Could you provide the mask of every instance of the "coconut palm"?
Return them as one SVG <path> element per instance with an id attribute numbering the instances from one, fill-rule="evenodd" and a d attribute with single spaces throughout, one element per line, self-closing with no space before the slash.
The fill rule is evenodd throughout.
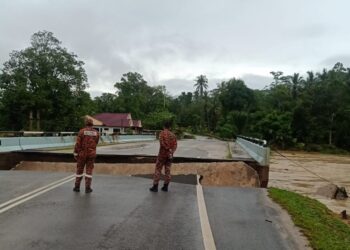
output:
<path id="1" fill-rule="evenodd" d="M 297 97 L 301 87 L 304 82 L 304 81 L 303 77 L 298 74 L 300 73 L 295 73 L 291 76 L 289 76 L 285 77 L 284 82 L 286 82 L 288 84 L 292 91 L 292 98 L 295 100 Z"/>
<path id="2" fill-rule="evenodd" d="M 206 76 L 205 75 L 201 75 L 197 77 L 195 81 L 194 87 L 195 87 L 197 92 L 198 92 L 200 97 L 202 98 L 205 90 L 208 88 L 208 80 Z"/>

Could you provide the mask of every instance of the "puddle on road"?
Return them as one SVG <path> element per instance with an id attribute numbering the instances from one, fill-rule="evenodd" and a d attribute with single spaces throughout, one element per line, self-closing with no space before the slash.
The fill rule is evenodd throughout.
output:
<path id="1" fill-rule="evenodd" d="M 290 161 L 273 152 L 271 156 L 270 167 L 270 177 L 269 186 L 281 188 L 303 194 L 316 199 L 320 201 L 337 214 L 344 210 L 350 213 L 350 199 L 344 200 L 335 200 L 316 195 L 316 191 L 319 187 L 327 185 L 328 183 L 324 178 L 331 181 L 338 186 L 344 186 L 349 194 L 350 192 L 350 156 L 343 156 L 319 154 L 314 153 L 296 152 L 284 151 L 286 152 L 279 152 L 293 161 Z M 311 171 L 320 176 L 319 178 L 308 171 Z M 304 166 L 307 170 L 304 169 L 298 165 Z"/>

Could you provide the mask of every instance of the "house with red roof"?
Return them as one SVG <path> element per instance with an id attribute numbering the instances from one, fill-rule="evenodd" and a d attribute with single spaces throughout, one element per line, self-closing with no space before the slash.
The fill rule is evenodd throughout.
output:
<path id="1" fill-rule="evenodd" d="M 130 132 L 135 133 L 139 133 L 142 131 L 142 127 L 141 120 L 133 120 L 130 113 L 102 113 L 91 116 L 86 116 L 93 119 L 93 127 L 98 130 L 101 134 L 124 134 Z"/>
<path id="2" fill-rule="evenodd" d="M 142 125 L 141 120 L 133 120 L 133 127 L 132 125 L 133 130 L 137 133 L 141 133 L 142 131 Z"/>

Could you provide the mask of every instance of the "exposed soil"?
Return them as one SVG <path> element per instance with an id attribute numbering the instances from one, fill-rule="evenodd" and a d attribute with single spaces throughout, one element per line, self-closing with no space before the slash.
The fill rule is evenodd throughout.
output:
<path id="1" fill-rule="evenodd" d="M 318 189 L 332 183 L 340 187 L 345 187 L 348 192 L 350 191 L 350 156 L 329 155 L 325 154 L 298 152 L 284 151 L 280 153 L 288 158 L 288 160 L 275 152 L 272 152 L 270 163 L 270 173 L 269 186 L 281 188 L 303 194 L 316 199 L 323 203 L 330 209 L 337 214 L 346 209 L 349 214 L 350 210 L 350 199 L 340 200 L 331 199 L 316 193 Z"/>
<path id="2" fill-rule="evenodd" d="M 173 164 L 171 168 L 172 175 L 183 175 L 196 174 L 203 176 L 201 184 L 205 186 L 226 186 L 249 187 L 259 187 L 260 183 L 258 175 L 255 170 L 248 165 L 242 162 L 231 162 L 229 163 L 218 162 L 214 163 L 183 163 Z M 154 164 L 116 164 L 96 163 L 94 170 L 95 174 L 129 175 L 138 175 L 153 174 L 155 166 Z M 72 163 L 56 162 L 28 162 L 24 161 L 17 165 L 15 169 L 18 170 L 45 171 L 75 172 L 76 164 Z"/>

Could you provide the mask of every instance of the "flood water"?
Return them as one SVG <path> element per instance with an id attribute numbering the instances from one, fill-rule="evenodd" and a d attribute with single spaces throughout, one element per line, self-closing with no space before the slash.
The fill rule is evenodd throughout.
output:
<path id="1" fill-rule="evenodd" d="M 282 156 L 273 150 L 271 157 L 270 164 L 270 174 L 269 187 L 276 187 L 296 192 L 317 199 L 337 214 L 346 209 L 348 214 L 350 214 L 350 197 L 346 200 L 336 200 L 317 195 L 316 194 L 317 189 L 330 183 L 333 183 L 341 187 L 345 187 L 349 196 L 350 190 L 350 156 L 334 155 L 301 152 L 283 151 L 279 152 L 284 156 Z"/>

